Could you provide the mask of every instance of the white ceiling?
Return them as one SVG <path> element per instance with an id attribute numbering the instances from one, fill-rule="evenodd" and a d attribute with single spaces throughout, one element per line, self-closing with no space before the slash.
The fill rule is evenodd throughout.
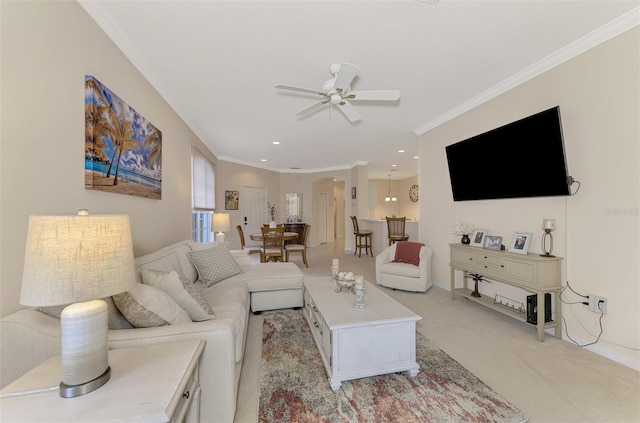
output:
<path id="1" fill-rule="evenodd" d="M 418 135 L 453 116 L 612 35 L 611 27 L 620 28 L 637 18 L 639 1 L 593 0 L 482 1 L 438 0 L 430 1 L 404 0 L 223 1 L 213 0 L 187 1 L 147 1 L 79 0 L 85 9 L 218 158 L 284 172 L 302 172 L 349 168 L 358 163 L 369 163 L 369 178 L 400 179 L 417 174 Z M 391 103 L 353 102 L 363 119 L 352 124 L 333 105 L 301 119 L 295 114 L 318 100 L 314 95 L 275 90 L 276 83 L 318 89 L 330 78 L 329 65 L 343 62 L 353 63 L 361 69 L 352 86 L 353 90 L 400 89 L 401 101 Z M 162 121 L 153 123 L 162 131 Z"/>

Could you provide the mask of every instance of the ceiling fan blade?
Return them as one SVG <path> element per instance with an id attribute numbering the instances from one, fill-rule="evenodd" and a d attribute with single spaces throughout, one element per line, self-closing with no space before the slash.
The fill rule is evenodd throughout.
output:
<path id="1" fill-rule="evenodd" d="M 345 91 L 349 88 L 359 69 L 357 66 L 348 63 L 340 64 L 339 70 L 336 75 L 336 79 L 335 81 L 334 88 L 339 88 Z"/>
<path id="2" fill-rule="evenodd" d="M 348 101 L 345 100 L 337 105 L 338 107 L 347 118 L 350 122 L 354 122 L 360 120 L 361 116 L 357 110 L 348 102 Z"/>
<path id="3" fill-rule="evenodd" d="M 306 108 L 300 111 L 295 115 L 299 116 L 303 116 L 311 113 L 319 109 L 325 104 L 329 102 L 329 99 L 326 100 L 317 102 Z"/>
<path id="4" fill-rule="evenodd" d="M 364 100 L 374 100 L 391 101 L 395 101 L 399 100 L 400 96 L 400 92 L 397 90 L 366 90 L 364 91 L 351 91 L 348 96 L 349 100 L 353 101 Z"/>
<path id="5" fill-rule="evenodd" d="M 280 89 L 299 92 L 314 94 L 320 95 L 322 96 L 326 96 L 326 94 L 320 90 L 314 89 L 305 88 L 293 86 L 279 84 L 275 86 L 275 88 Z"/>

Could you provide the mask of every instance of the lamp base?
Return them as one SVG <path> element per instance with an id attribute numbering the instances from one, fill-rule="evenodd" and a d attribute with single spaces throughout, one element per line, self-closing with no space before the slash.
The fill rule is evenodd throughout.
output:
<path id="1" fill-rule="evenodd" d="M 62 375 L 59 392 L 61 397 L 70 398 L 86 394 L 104 385 L 110 379 L 110 372 L 108 358 L 108 308 L 106 302 L 102 300 L 93 300 L 69 305 L 61 312 L 61 353 Z"/>
<path id="2" fill-rule="evenodd" d="M 95 379 L 85 383 L 77 385 L 68 385 L 63 382 L 60 383 L 60 387 L 59 391 L 60 397 L 67 398 L 71 398 L 83 395 L 93 391 L 101 387 L 109 380 L 111 375 L 110 366 L 109 366 L 104 373 Z"/>
<path id="3" fill-rule="evenodd" d="M 540 254 L 541 257 L 553 258 L 557 256 L 555 256 L 550 254 Z"/>
<path id="4" fill-rule="evenodd" d="M 225 234 L 223 232 L 219 232 L 215 234 L 215 241 L 220 241 L 218 242 L 224 243 L 225 241 Z"/>

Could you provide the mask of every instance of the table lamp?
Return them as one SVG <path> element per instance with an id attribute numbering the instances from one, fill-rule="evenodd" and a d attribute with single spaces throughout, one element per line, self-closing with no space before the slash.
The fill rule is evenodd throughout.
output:
<path id="1" fill-rule="evenodd" d="M 549 218 L 543 218 L 542 229 L 544 232 L 542 239 L 542 251 L 545 253 L 539 256 L 546 257 L 556 257 L 551 254 L 553 250 L 553 237 L 551 233 L 555 228 L 555 219 Z M 549 240 L 549 247 L 547 250 L 547 237 Z"/>
<path id="2" fill-rule="evenodd" d="M 79 210 L 78 215 L 62 216 L 30 216 L 27 237 L 20 303 L 26 306 L 44 306 L 67 305 L 61 313 L 61 346 L 62 380 L 60 384 L 60 397 L 71 398 L 89 393 L 105 384 L 111 378 L 108 360 L 108 306 L 102 298 L 123 292 L 134 286 L 136 280 L 129 217 L 125 215 L 90 215 L 87 210 Z"/>
<path id="3" fill-rule="evenodd" d="M 228 213 L 213 213 L 211 221 L 211 227 L 212 231 L 217 231 L 214 239 L 223 243 L 225 242 L 225 232 L 230 230 L 230 217 Z"/>

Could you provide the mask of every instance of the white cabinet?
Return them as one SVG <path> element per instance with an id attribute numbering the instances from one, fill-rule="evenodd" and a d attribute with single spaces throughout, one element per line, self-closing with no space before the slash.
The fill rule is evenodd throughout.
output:
<path id="1" fill-rule="evenodd" d="M 529 254 L 523 255 L 501 251 L 494 251 L 461 244 L 450 244 L 450 286 L 452 300 L 457 294 L 520 320 L 526 321 L 526 315 L 515 312 L 494 303 L 494 299 L 484 297 L 478 298 L 471 295 L 472 291 L 468 285 L 467 273 L 478 274 L 493 280 L 521 288 L 537 295 L 537 304 L 545 304 L 544 293 L 555 293 L 555 321 L 545 322 L 545 312 L 537 313 L 537 325 L 538 341 L 544 341 L 544 329 L 554 327 L 556 338 L 561 339 L 561 315 L 560 302 L 558 298 L 561 286 L 561 257 L 543 257 L 536 254 Z M 464 287 L 455 289 L 455 270 L 463 271 L 464 277 Z"/>

